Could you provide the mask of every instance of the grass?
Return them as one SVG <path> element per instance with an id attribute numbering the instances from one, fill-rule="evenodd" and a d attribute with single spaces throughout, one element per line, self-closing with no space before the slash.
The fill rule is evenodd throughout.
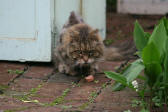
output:
<path id="1" fill-rule="evenodd" d="M 94 103 L 95 100 L 98 95 L 99 94 L 95 91 L 91 92 L 88 98 L 89 101 L 84 103 L 80 106 L 79 107 L 80 110 L 84 110 L 85 109 L 92 103 Z"/>
<path id="2" fill-rule="evenodd" d="M 65 89 L 62 93 L 62 95 L 58 97 L 52 102 L 48 104 L 45 104 L 45 106 L 53 106 L 61 104 L 65 102 L 65 98 L 70 91 L 70 89 L 69 88 Z"/>
<path id="3" fill-rule="evenodd" d="M 38 91 L 42 86 L 42 84 L 39 84 L 36 88 L 32 88 L 28 94 L 21 96 L 14 96 L 14 97 L 23 102 L 28 103 L 32 102 L 33 103 L 39 103 L 38 100 L 32 100 L 31 97 L 36 95 Z"/>
<path id="4" fill-rule="evenodd" d="M 9 69 L 8 72 L 10 74 L 16 74 L 20 75 L 24 73 L 24 71 L 22 70 L 16 70 L 18 69 L 14 70 Z"/>
<path id="5" fill-rule="evenodd" d="M 30 107 L 23 107 L 15 109 L 4 110 L 3 112 L 16 112 L 25 110 L 29 108 Z"/>

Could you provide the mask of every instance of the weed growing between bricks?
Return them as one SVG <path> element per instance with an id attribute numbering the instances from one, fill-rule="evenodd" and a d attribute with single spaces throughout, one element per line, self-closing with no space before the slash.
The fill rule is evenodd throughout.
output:
<path id="1" fill-rule="evenodd" d="M 16 98 L 21 101 L 25 103 L 31 103 L 29 102 L 35 103 L 39 103 L 39 101 L 37 100 L 31 100 L 32 95 L 33 96 L 37 96 L 36 95 L 38 91 L 42 86 L 44 84 L 39 84 L 36 88 L 32 88 L 29 93 L 23 96 L 14 96 L 14 98 Z"/>
<path id="2" fill-rule="evenodd" d="M 57 97 L 54 101 L 48 104 L 44 104 L 44 106 L 53 106 L 61 104 L 65 102 L 65 100 L 64 100 L 67 95 L 70 91 L 70 89 L 68 88 L 64 90 L 61 96 Z"/>
<path id="3" fill-rule="evenodd" d="M 13 74 L 18 74 L 15 78 L 8 83 L 8 87 L 9 86 L 14 83 L 14 81 L 22 76 L 23 76 L 24 73 L 28 70 L 28 66 L 27 66 L 23 69 L 25 70 L 8 70 L 7 72 L 12 75 Z"/>

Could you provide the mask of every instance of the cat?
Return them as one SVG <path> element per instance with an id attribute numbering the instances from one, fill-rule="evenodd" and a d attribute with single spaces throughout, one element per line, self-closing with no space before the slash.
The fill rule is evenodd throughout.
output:
<path id="1" fill-rule="evenodd" d="M 104 45 L 101 37 L 98 32 L 98 29 L 94 29 L 90 26 L 84 22 L 82 18 L 74 12 L 71 12 L 68 22 L 64 25 L 62 31 L 61 30 L 59 41 L 57 46 L 54 51 L 54 58 L 55 68 L 57 68 L 60 73 L 68 74 L 73 76 L 76 75 L 84 76 L 95 75 L 95 74 L 98 69 L 97 61 L 103 56 L 104 50 Z"/>
<path id="2" fill-rule="evenodd" d="M 54 50 L 54 59 L 55 68 L 61 73 L 72 75 L 72 76 L 77 75 L 84 77 L 91 75 L 95 75 L 99 68 L 98 67 L 98 62 L 101 61 L 109 61 L 122 60 L 131 58 L 133 53 L 135 52 L 135 48 L 134 45 L 127 43 L 123 43 L 119 45 L 121 49 L 120 49 L 116 47 L 112 47 L 108 48 L 104 46 L 103 41 L 99 33 L 98 29 L 93 29 L 92 27 L 85 23 L 83 19 L 78 15 L 74 12 L 71 12 L 68 22 L 64 25 L 60 34 L 59 41 L 58 40 L 57 46 Z"/>

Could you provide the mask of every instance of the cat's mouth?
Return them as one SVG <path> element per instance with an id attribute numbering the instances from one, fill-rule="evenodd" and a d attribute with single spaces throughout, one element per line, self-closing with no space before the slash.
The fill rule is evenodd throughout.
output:
<path id="1" fill-rule="evenodd" d="M 78 74 L 79 75 L 81 76 L 82 74 L 82 77 L 88 76 L 89 74 L 90 68 L 90 64 L 82 64 L 84 65 L 77 66 L 76 65 L 75 70 Z"/>

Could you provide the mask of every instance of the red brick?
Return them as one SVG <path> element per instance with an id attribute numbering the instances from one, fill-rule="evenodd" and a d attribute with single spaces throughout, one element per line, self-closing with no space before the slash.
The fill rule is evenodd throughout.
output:
<path id="1" fill-rule="evenodd" d="M 19 75 L 17 74 L 12 74 L 8 73 L 8 70 L 24 70 L 25 66 L 24 64 L 18 63 L 3 62 L 0 62 L 0 85 L 6 85 L 16 77 Z"/>
<path id="2" fill-rule="evenodd" d="M 32 107 L 34 108 L 27 109 L 21 112 L 62 112 L 62 109 L 59 107 Z"/>
<path id="3" fill-rule="evenodd" d="M 17 79 L 13 82 L 15 83 L 11 85 L 10 88 L 11 90 L 20 91 L 27 92 L 31 90 L 31 88 L 36 88 L 40 83 L 41 85 L 42 81 L 38 79 L 32 79 L 20 78 L 18 79 Z"/>
<path id="4" fill-rule="evenodd" d="M 61 96 L 64 90 L 68 88 L 70 88 L 71 85 L 66 84 L 62 83 L 45 83 L 39 90 L 37 93 L 37 97 L 33 97 L 33 99 L 36 99 L 40 101 L 40 102 L 47 103 L 54 101 L 54 99 L 55 99 L 60 96 Z"/>
<path id="5" fill-rule="evenodd" d="M 24 76 L 34 78 L 44 79 L 45 77 L 52 73 L 53 69 L 51 66 L 31 66 L 28 70 L 24 75 Z"/>
<path id="6" fill-rule="evenodd" d="M 70 92 L 65 99 L 67 100 L 78 101 L 88 101 L 89 97 L 92 92 L 97 90 L 95 87 L 91 86 L 82 86 L 80 87 L 72 88 Z"/>
<path id="7" fill-rule="evenodd" d="M 120 61 L 103 61 L 105 62 L 101 62 L 97 65 L 99 65 L 99 71 L 103 72 L 104 71 L 115 71 L 116 67 L 119 67 L 122 62 Z"/>
<path id="8" fill-rule="evenodd" d="M 0 98 L 0 110 L 8 110 L 13 109 L 11 110 L 25 107 L 27 107 L 35 106 L 35 104 L 31 103 L 25 103 L 16 99 L 8 97 L 4 97 L 6 98 Z"/>
<path id="9" fill-rule="evenodd" d="M 136 109 L 131 107 L 131 103 L 134 98 L 136 98 L 137 94 L 129 89 L 126 89 L 122 91 L 114 92 L 112 91 L 111 86 L 107 87 L 106 89 L 102 90 L 101 94 L 95 99 L 96 104 L 95 102 L 94 106 L 96 107 L 95 110 L 96 112 L 96 110 L 100 110 L 104 108 L 106 110 L 112 110 L 116 112 L 119 112 L 130 109 L 130 110 L 134 110 Z"/>

